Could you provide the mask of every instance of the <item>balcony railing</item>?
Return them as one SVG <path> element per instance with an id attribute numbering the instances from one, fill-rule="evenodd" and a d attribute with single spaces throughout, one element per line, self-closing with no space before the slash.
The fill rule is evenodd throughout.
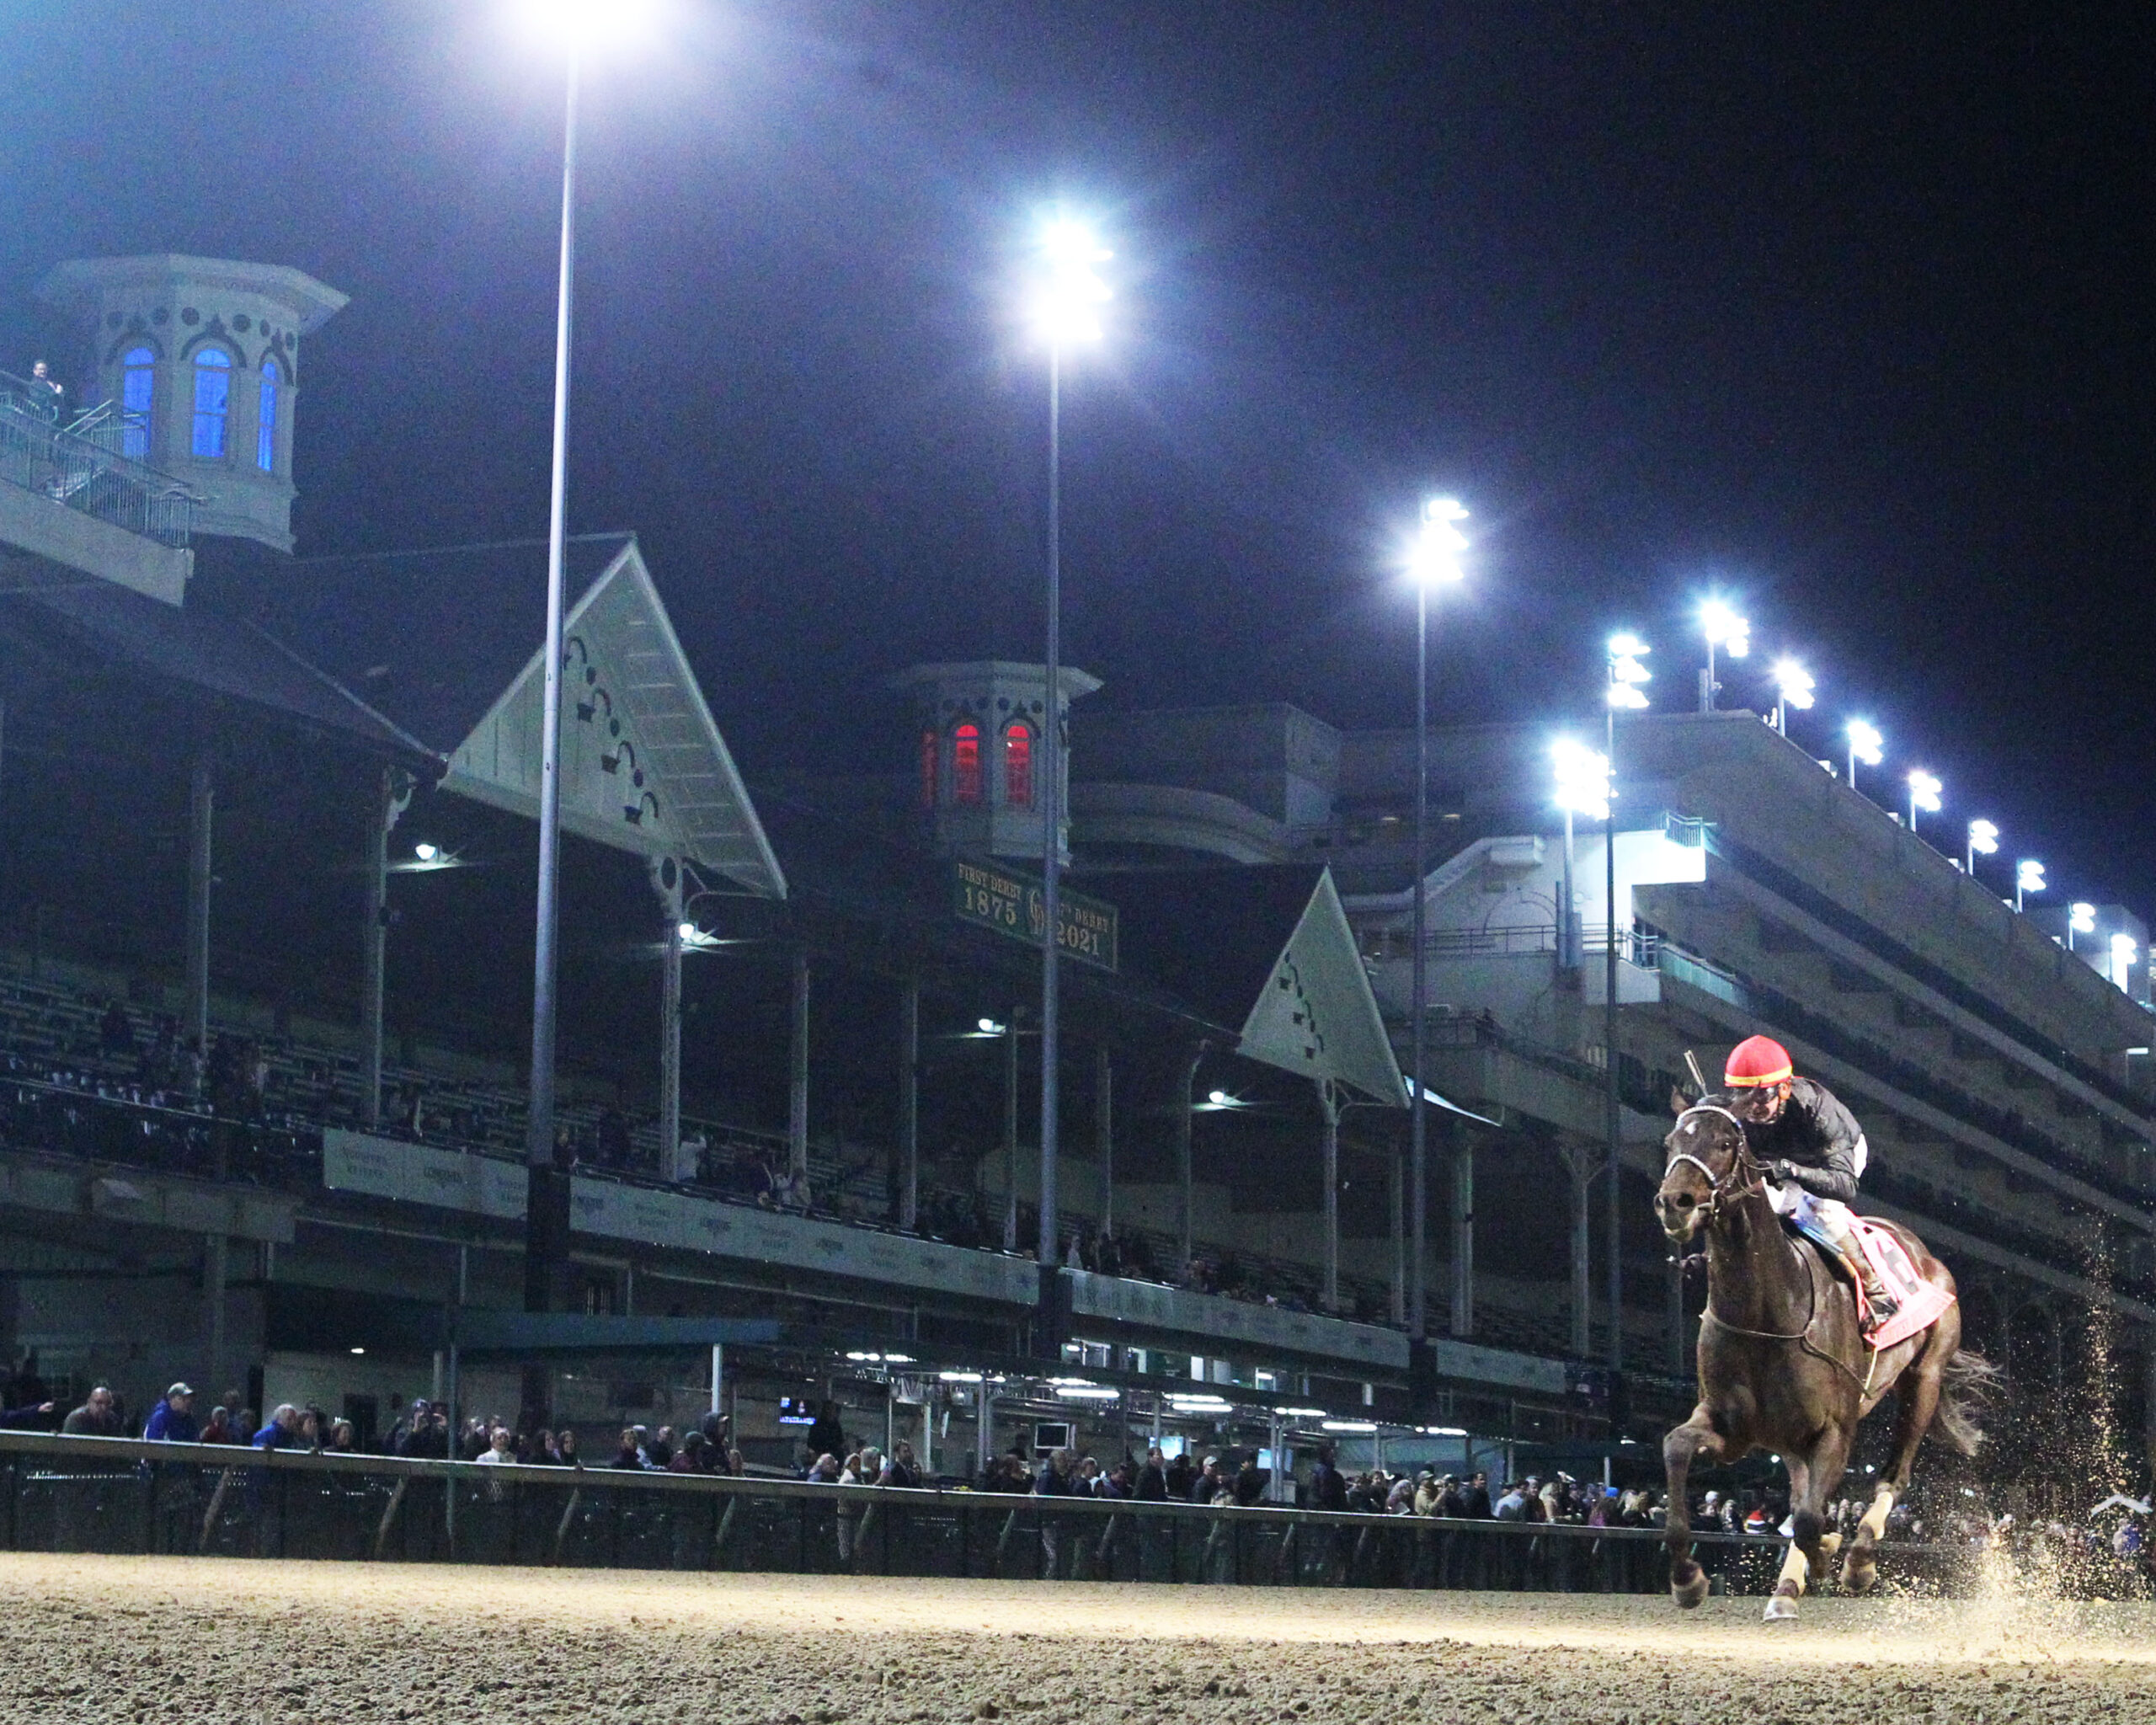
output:
<path id="1" fill-rule="evenodd" d="M 125 454 L 127 425 L 109 404 L 101 404 L 63 424 L 37 386 L 0 371 L 0 479 L 85 514 L 177 548 L 189 542 L 196 496 L 186 486 Z"/>

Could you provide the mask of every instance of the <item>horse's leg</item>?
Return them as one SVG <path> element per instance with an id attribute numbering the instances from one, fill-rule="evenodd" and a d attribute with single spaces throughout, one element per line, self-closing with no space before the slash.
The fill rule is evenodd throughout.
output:
<path id="1" fill-rule="evenodd" d="M 1679 1607 L 1695 1608 L 1707 1596 L 1708 1578 L 1694 1558 L 1689 1509 L 1688 1477 L 1694 1461 L 1701 1456 L 1718 1461 L 1723 1454 L 1723 1444 L 1704 1404 L 1695 1408 L 1689 1421 L 1669 1432 L 1663 1444 L 1668 1500 L 1664 1539 L 1670 1559 L 1672 1598 Z"/>
<path id="2" fill-rule="evenodd" d="M 1923 1354 L 1903 1375 L 1897 1386 L 1900 1401 L 1895 1433 L 1893 1461 L 1879 1482 L 1844 1558 L 1840 1580 L 1845 1589 L 1858 1594 L 1869 1590 L 1876 1582 L 1876 1551 L 1892 1508 L 1908 1492 L 1916 1453 L 1935 1414 L 1941 1394 L 1943 1370 L 1951 1350 L 1938 1330 L 1934 1330 Z"/>
<path id="3" fill-rule="evenodd" d="M 1795 1621 L 1798 1602 L 1812 1577 L 1822 1577 L 1832 1551 L 1825 1543 L 1824 1506 L 1845 1465 L 1849 1437 L 1839 1427 L 1830 1426 L 1808 1458 L 1788 1457 L 1792 1507 L 1791 1536 L 1777 1583 L 1764 1613 L 1768 1622 Z"/>

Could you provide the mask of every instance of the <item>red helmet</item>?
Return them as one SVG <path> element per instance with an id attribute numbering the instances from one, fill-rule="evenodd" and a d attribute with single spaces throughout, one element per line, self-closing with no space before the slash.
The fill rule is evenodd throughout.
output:
<path id="1" fill-rule="evenodd" d="M 1794 1076 L 1791 1058 L 1783 1045 L 1767 1037 L 1755 1034 L 1737 1045 L 1726 1059 L 1724 1075 L 1726 1085 L 1733 1088 L 1769 1087 L 1790 1079 Z"/>

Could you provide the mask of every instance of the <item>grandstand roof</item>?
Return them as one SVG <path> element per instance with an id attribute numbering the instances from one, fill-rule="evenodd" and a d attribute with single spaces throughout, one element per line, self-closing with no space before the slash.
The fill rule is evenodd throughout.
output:
<path id="1" fill-rule="evenodd" d="M 13 622 L 72 650 L 85 651 L 125 670 L 276 713 L 339 734 L 365 746 L 412 760 L 430 753 L 422 742 L 374 709 L 319 667 L 248 621 L 166 604 L 109 581 L 86 578 L 34 558 L 9 556 L 0 563 L 0 595 L 10 600 Z"/>
<path id="2" fill-rule="evenodd" d="M 534 539 L 404 553 L 254 563 L 204 590 L 208 603 L 248 619 L 329 671 L 443 763 L 442 788 L 525 815 L 536 815 L 547 569 L 546 542 Z M 566 830 L 631 852 L 686 857 L 755 891 L 783 897 L 786 880 L 631 534 L 572 537 L 567 548 L 562 824 Z"/>

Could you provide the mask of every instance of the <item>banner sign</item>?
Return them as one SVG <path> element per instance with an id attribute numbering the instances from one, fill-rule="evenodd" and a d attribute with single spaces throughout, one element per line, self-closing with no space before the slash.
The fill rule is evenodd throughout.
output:
<path id="1" fill-rule="evenodd" d="M 1042 944 L 1045 917 L 1042 883 L 996 864 L 960 858 L 953 862 L 953 910 L 959 919 L 1035 946 Z M 1065 888 L 1059 894 L 1058 943 L 1063 954 L 1113 973 L 1118 968 L 1117 907 Z"/>

